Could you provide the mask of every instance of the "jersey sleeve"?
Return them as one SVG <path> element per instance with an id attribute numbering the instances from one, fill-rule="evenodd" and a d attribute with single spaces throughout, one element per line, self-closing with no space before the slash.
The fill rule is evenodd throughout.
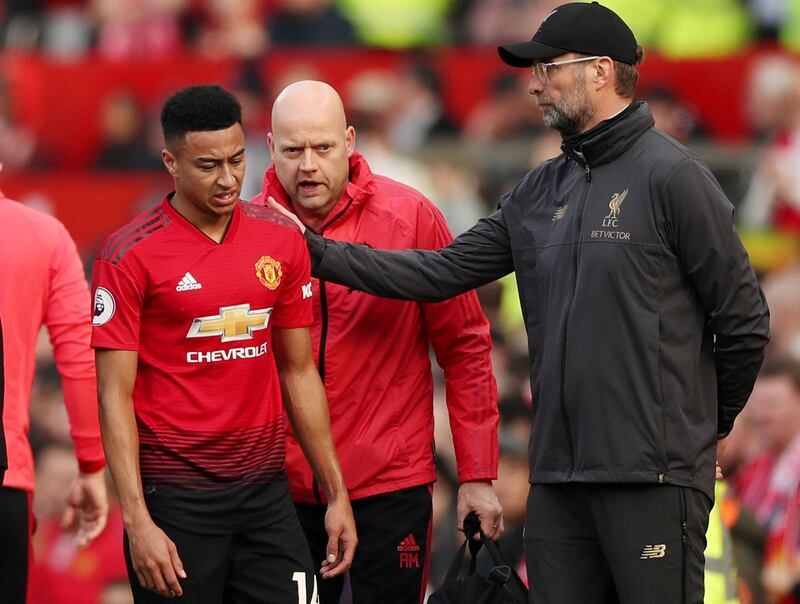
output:
<path id="1" fill-rule="evenodd" d="M 75 451 L 81 472 L 96 472 L 103 468 L 105 464 L 99 428 L 94 354 L 89 345 L 91 330 L 88 321 L 87 309 L 89 294 L 84 269 L 75 245 L 65 228 L 59 224 L 59 229 L 53 234 L 56 238 L 50 271 L 49 290 L 44 320 L 52 343 L 54 359 L 62 381 L 64 400 L 70 423 L 70 433 L 75 445 Z"/>
<path id="2" fill-rule="evenodd" d="M 294 253 L 291 260 L 283 270 L 283 279 L 272 316 L 273 325 L 282 328 L 297 328 L 310 326 L 313 322 L 312 291 L 310 269 L 310 256 L 301 235 L 293 236 L 294 246 Z"/>
<path id="3" fill-rule="evenodd" d="M 93 296 L 92 321 L 92 347 L 122 350 L 139 350 L 139 332 L 144 296 L 144 285 L 128 270 L 118 264 L 98 259 L 93 266 L 92 292 Z"/>

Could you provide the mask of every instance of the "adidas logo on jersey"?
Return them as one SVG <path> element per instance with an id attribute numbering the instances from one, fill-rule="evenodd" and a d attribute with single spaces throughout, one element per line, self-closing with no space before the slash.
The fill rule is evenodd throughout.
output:
<path id="1" fill-rule="evenodd" d="M 189 271 L 182 278 L 179 283 L 176 287 L 176 291 L 180 292 L 185 291 L 193 290 L 197 290 L 202 288 L 202 284 L 196 281 L 196 280 Z"/>

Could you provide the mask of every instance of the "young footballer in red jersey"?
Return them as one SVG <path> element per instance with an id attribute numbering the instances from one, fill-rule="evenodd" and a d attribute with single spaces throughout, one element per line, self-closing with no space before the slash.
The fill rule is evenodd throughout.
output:
<path id="1" fill-rule="evenodd" d="M 356 543 L 354 521 L 331 437 L 325 394 L 312 357 L 308 326 L 312 320 L 309 261 L 302 234 L 276 212 L 238 201 L 244 168 L 244 141 L 239 104 L 233 96 L 216 86 L 197 86 L 180 91 L 166 102 L 161 114 L 166 146 L 161 156 L 177 187 L 162 203 L 108 237 L 94 266 L 94 330 L 103 437 L 109 464 L 122 504 L 130 580 L 137 603 L 149 603 L 180 595 L 183 601 L 204 604 L 250 602 L 285 604 L 317 602 L 317 586 L 307 544 L 290 499 L 284 468 L 284 407 L 329 502 L 326 518 L 328 549 L 321 571 L 323 578 L 339 575 L 350 566 Z"/>

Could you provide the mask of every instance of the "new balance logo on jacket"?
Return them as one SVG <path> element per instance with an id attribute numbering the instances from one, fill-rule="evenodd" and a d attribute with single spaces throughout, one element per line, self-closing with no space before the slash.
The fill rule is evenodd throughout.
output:
<path id="1" fill-rule="evenodd" d="M 665 557 L 667 545 L 665 544 L 658 544 L 656 545 L 646 545 L 643 549 L 640 559 L 644 560 L 647 559 L 654 559 L 661 558 Z"/>
<path id="2" fill-rule="evenodd" d="M 182 278 L 179 283 L 176 287 L 176 291 L 180 292 L 185 291 L 193 290 L 197 290 L 202 288 L 202 284 L 196 281 L 196 280 L 189 271 Z"/>

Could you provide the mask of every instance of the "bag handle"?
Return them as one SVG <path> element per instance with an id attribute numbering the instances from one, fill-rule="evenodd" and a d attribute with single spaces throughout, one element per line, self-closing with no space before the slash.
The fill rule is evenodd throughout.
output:
<path id="1" fill-rule="evenodd" d="M 472 512 L 465 517 L 464 528 L 467 539 L 462 550 L 469 541 L 472 558 L 469 572 L 474 575 L 476 556 L 481 546 L 485 547 L 491 558 L 494 565 L 487 577 L 500 586 L 505 587 L 522 602 L 527 602 L 527 589 L 518 575 L 507 562 L 494 541 L 486 536 L 481 527 L 476 513 Z M 480 542 L 470 538 L 476 533 L 480 533 Z M 473 544 L 477 545 L 473 550 Z"/>
<path id="2" fill-rule="evenodd" d="M 468 574 L 473 575 L 476 571 L 476 556 L 482 545 L 480 541 L 473 540 L 467 537 L 458 550 L 446 574 L 445 583 L 449 582 L 453 582 L 461 575 L 465 565 L 466 553 L 467 547 L 469 547 L 470 555 L 469 569 Z M 467 521 L 465 518 L 465 532 L 469 531 Z M 473 535 L 479 528 L 479 522 L 478 527 L 468 535 Z M 470 529 L 473 526 L 469 524 Z"/>
<path id="3" fill-rule="evenodd" d="M 464 519 L 463 529 L 466 537 L 466 541 L 469 545 L 471 558 L 470 571 L 470 575 L 475 573 L 476 558 L 481 548 L 481 546 L 485 544 L 486 538 L 481 528 L 479 519 L 475 513 L 471 512 Z M 480 533 L 480 540 L 471 539 L 476 533 Z"/>

